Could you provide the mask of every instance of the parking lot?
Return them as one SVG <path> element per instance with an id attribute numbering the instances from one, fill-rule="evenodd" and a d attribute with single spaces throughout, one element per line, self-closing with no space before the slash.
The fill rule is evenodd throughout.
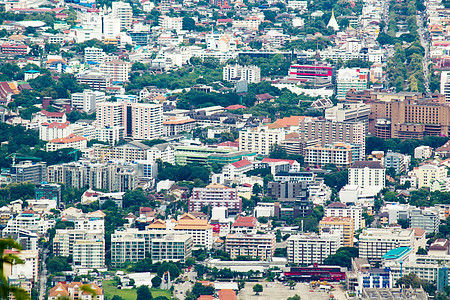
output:
<path id="1" fill-rule="evenodd" d="M 296 294 L 300 296 L 302 300 L 321 300 L 330 299 L 330 294 L 326 292 L 321 292 L 317 291 L 311 292 L 308 284 L 302 283 L 297 283 L 294 289 L 290 289 L 288 286 L 284 286 L 282 283 L 278 282 L 262 283 L 263 287 L 263 292 L 259 295 L 255 295 L 253 291 L 253 286 L 258 283 L 251 282 L 247 282 L 244 289 L 240 291 L 238 295 L 238 299 L 245 300 L 249 299 L 260 300 L 284 300 L 295 295 Z M 345 300 L 346 298 L 344 292 L 338 288 L 330 293 L 335 296 L 335 299 L 340 300 Z"/>

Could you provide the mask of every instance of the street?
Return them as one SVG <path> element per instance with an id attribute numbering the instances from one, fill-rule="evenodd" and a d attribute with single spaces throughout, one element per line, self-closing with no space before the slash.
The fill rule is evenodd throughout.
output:
<path id="1" fill-rule="evenodd" d="M 42 259 L 42 263 L 41 265 L 42 267 L 40 271 L 40 281 L 39 296 L 39 300 L 44 300 L 45 293 L 46 289 L 47 279 L 47 270 L 45 266 L 45 262 L 47 257 L 48 250 L 46 249 L 43 250 Z"/>
<path id="2" fill-rule="evenodd" d="M 429 49 L 428 42 L 425 35 L 426 35 L 427 31 L 424 27 L 423 29 L 423 23 L 424 19 L 423 15 L 419 13 L 419 14 L 416 15 L 417 26 L 419 27 L 418 31 L 421 44 L 424 49 L 425 49 L 425 53 L 423 59 L 423 69 L 424 79 L 425 79 L 424 83 L 426 90 L 427 93 L 430 93 L 429 82 L 428 74 L 429 58 Z"/>

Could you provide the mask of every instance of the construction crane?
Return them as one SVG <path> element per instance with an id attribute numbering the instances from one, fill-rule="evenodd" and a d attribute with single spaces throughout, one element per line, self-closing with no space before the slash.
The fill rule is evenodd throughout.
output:
<path id="1" fill-rule="evenodd" d="M 76 163 L 78 160 L 78 152 L 80 152 L 80 150 L 78 149 L 76 149 L 68 153 L 68 155 L 74 154 L 75 160 Z"/>
<path id="2" fill-rule="evenodd" d="M 12 165 L 14 168 L 16 161 L 17 160 L 34 160 L 41 161 L 42 159 L 43 158 L 36 157 L 22 156 L 18 156 L 18 154 L 17 153 L 13 153 L 5 157 L 7 159 L 11 158 L 12 160 Z"/>
<path id="3" fill-rule="evenodd" d="M 101 159 L 101 163 L 104 163 L 105 158 L 106 158 L 113 153 L 110 151 L 109 152 L 103 153 L 98 157 Z"/>

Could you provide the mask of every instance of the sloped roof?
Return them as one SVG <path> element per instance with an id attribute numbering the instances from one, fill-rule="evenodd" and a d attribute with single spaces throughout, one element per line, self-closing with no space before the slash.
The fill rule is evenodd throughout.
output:
<path id="1" fill-rule="evenodd" d="M 238 161 L 231 164 L 233 167 L 234 165 L 234 167 L 239 169 L 240 168 L 245 167 L 252 164 L 251 162 L 246 159 L 245 159 Z"/>

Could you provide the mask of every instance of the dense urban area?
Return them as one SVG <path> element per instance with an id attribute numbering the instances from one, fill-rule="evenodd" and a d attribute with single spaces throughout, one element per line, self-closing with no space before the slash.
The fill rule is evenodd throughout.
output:
<path id="1" fill-rule="evenodd" d="M 0 0 L 0 295 L 1 300 L 211 300 L 450 299 L 450 0 L 122 0 Z"/>

